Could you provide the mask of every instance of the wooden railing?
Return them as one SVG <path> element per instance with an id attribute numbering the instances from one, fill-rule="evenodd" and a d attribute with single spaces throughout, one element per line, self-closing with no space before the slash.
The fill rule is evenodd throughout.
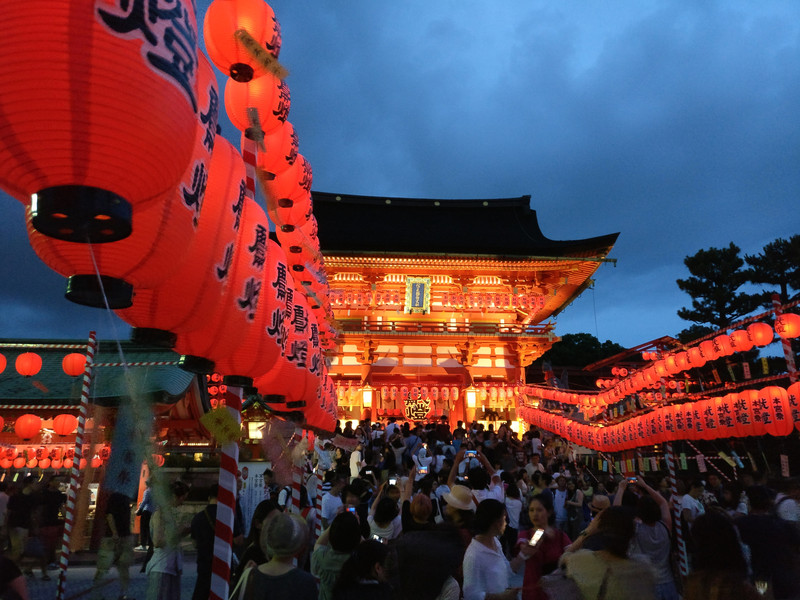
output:
<path id="1" fill-rule="evenodd" d="M 553 325 L 524 325 L 496 323 L 473 323 L 425 322 L 385 321 L 354 319 L 338 319 L 338 325 L 343 333 L 363 333 L 408 334 L 462 335 L 481 336 L 517 336 L 524 335 L 545 336 L 552 335 Z"/>

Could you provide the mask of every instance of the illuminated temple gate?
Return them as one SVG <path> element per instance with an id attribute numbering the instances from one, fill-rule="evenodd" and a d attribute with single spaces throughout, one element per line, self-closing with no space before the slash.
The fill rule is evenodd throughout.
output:
<path id="1" fill-rule="evenodd" d="M 552 324 L 544 321 L 564 309 L 592 283 L 591 277 L 610 252 L 618 234 L 568 241 L 549 240 L 542 234 L 528 196 L 509 199 L 477 200 L 439 200 L 353 196 L 314 192 L 313 199 L 335 315 L 342 333 L 330 371 L 337 385 L 341 419 L 360 419 L 369 411 L 373 420 L 391 415 L 416 420 L 448 415 L 451 420 L 516 420 L 516 385 L 525 379 L 525 367 L 559 340 Z"/>

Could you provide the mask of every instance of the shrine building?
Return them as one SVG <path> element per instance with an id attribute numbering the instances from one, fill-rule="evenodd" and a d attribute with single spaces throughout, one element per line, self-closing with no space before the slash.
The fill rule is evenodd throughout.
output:
<path id="1" fill-rule="evenodd" d="M 535 211 L 530 208 L 530 197 L 483 200 L 438 200 L 357 196 L 313 192 L 314 213 L 319 224 L 319 237 L 330 287 L 330 299 L 341 335 L 329 372 L 336 382 L 340 419 L 355 420 L 369 416 L 374 420 L 393 416 L 419 421 L 447 415 L 453 425 L 457 421 L 516 421 L 517 385 L 524 382 L 525 367 L 559 341 L 553 324 L 546 321 L 564 309 L 592 283 L 592 275 L 607 258 L 619 234 L 612 234 L 579 240 L 559 241 L 546 238 L 540 229 Z"/>

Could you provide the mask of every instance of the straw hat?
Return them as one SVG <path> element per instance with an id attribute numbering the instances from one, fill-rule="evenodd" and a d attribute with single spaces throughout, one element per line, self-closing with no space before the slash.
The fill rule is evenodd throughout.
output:
<path id="1" fill-rule="evenodd" d="M 462 485 L 454 485 L 450 492 L 444 494 L 443 497 L 449 506 L 462 510 L 475 510 L 475 505 L 474 503 L 471 489 Z"/>

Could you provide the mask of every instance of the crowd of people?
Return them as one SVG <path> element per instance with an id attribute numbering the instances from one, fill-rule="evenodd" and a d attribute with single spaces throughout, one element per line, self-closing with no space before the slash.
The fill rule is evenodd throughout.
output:
<path id="1" fill-rule="evenodd" d="M 264 472 L 265 498 L 254 510 L 249 531 L 243 531 L 243 515 L 236 511 L 230 590 L 240 600 L 276 599 L 365 600 L 390 598 L 422 600 L 570 600 L 636 600 L 800 598 L 800 484 L 793 479 L 766 482 L 755 473 L 743 473 L 734 481 L 723 481 L 718 473 L 705 473 L 706 480 L 678 481 L 677 493 L 672 493 L 667 476 L 656 471 L 651 479 L 590 471 L 564 440 L 532 429 L 519 436 L 507 423 L 486 427 L 476 423 L 451 428 L 446 419 L 422 425 L 388 419 L 386 423 L 349 423 L 338 432 L 341 443 L 317 439 L 309 454 L 299 513 L 291 509 L 291 488 L 278 485 L 270 468 Z M 148 599 L 175 600 L 181 597 L 182 537 L 190 534 L 196 545 L 198 573 L 192 600 L 210 597 L 217 487 L 209 489 L 208 504 L 183 526 L 176 512 L 189 491 L 184 483 L 175 480 L 161 499 L 148 493 L 137 511 L 150 525 L 141 537 L 141 549 L 147 549 Z M 130 535 L 130 502 L 109 499 L 105 544 L 107 564 L 98 562 L 98 577 L 126 551 L 121 540 Z M 24 562 L 14 497 L 33 494 L 24 487 L 9 496 L 7 519 L 8 555 L 27 570 L 35 565 Z"/>

